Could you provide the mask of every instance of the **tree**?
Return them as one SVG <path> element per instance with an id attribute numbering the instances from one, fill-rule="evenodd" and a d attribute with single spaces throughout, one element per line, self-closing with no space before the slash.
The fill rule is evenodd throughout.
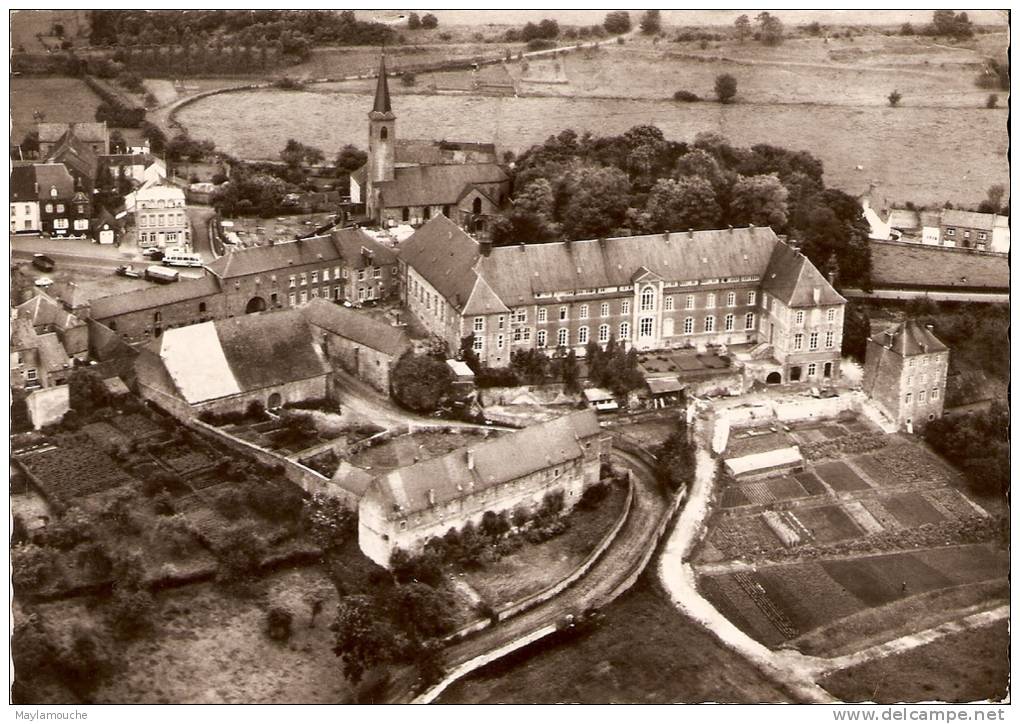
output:
<path id="1" fill-rule="evenodd" d="M 661 179 L 656 183 L 648 197 L 646 212 L 648 216 L 649 232 L 678 231 L 714 228 L 718 226 L 721 212 L 712 185 L 705 179 L 699 176 L 688 176 L 678 180 Z"/>
<path id="2" fill-rule="evenodd" d="M 507 216 L 501 217 L 493 230 L 493 240 L 496 244 L 549 241 L 558 237 L 560 226 L 552 220 L 555 209 L 555 197 L 551 183 L 546 178 L 537 178 L 527 183 L 515 197 L 513 208 Z"/>
<path id="3" fill-rule="evenodd" d="M 607 13 L 603 22 L 603 26 L 606 32 L 613 35 L 625 34 L 631 30 L 631 21 L 629 13 L 625 11 L 616 11 Z"/>
<path id="4" fill-rule="evenodd" d="M 85 368 L 76 368 L 69 377 L 69 407 L 84 416 L 89 416 L 94 410 L 106 407 L 110 404 L 110 394 L 102 379 L 95 371 Z"/>
<path id="5" fill-rule="evenodd" d="M 437 27 L 439 23 L 438 19 L 434 14 L 428 13 L 423 16 L 421 20 L 421 24 L 424 29 L 433 29 Z"/>
<path id="6" fill-rule="evenodd" d="M 314 165 L 321 162 L 324 158 L 323 152 L 316 147 L 308 146 L 293 139 L 288 139 L 284 149 L 280 154 L 280 158 L 289 166 L 293 168 L 299 167 L 303 165 Z"/>
<path id="7" fill-rule="evenodd" d="M 401 648 L 398 636 L 392 625 L 378 617 L 378 606 L 371 597 L 364 595 L 344 596 L 339 602 L 334 626 L 336 634 L 334 653 L 341 658 L 343 675 L 353 684 L 358 684 L 369 669 L 389 663 L 395 659 Z"/>
<path id="8" fill-rule="evenodd" d="M 156 605 L 152 595 L 149 591 L 117 589 L 106 608 L 106 614 L 112 631 L 117 638 L 128 640 L 137 638 L 152 630 L 154 626 L 154 614 Z"/>
<path id="9" fill-rule="evenodd" d="M 242 581 L 258 569 L 267 551 L 266 543 L 251 526 L 242 524 L 229 529 L 224 534 L 215 552 L 219 562 L 218 579 L 228 583 L 234 583 Z"/>
<path id="10" fill-rule="evenodd" d="M 734 22 L 735 32 L 739 42 L 743 43 L 748 38 L 752 35 L 752 29 L 751 22 L 747 14 L 742 14 Z"/>
<path id="11" fill-rule="evenodd" d="M 897 107 L 901 100 L 903 95 L 898 92 L 899 91 L 894 89 L 887 97 L 889 105 L 892 107 Z"/>
<path id="12" fill-rule="evenodd" d="M 716 77 L 714 89 L 718 101 L 725 104 L 731 102 L 735 96 L 737 91 L 737 81 L 735 77 L 730 74 L 721 74 Z"/>
<path id="13" fill-rule="evenodd" d="M 38 154 L 40 146 L 39 145 L 39 137 L 37 129 L 27 132 L 21 143 L 21 151 L 24 156 L 29 157 L 33 157 Z"/>
<path id="14" fill-rule="evenodd" d="M 167 141 L 165 135 L 159 127 L 147 121 L 142 123 L 141 130 L 142 135 L 149 143 L 151 152 L 157 155 L 161 155 L 164 153 Z"/>
<path id="15" fill-rule="evenodd" d="M 871 333 L 870 328 L 870 320 L 865 308 L 855 302 L 851 301 L 846 304 L 844 311 L 843 332 L 841 349 L 843 353 L 863 364 L 866 356 L 867 343 Z"/>
<path id="16" fill-rule="evenodd" d="M 661 480 L 667 483 L 671 489 L 676 490 L 692 481 L 694 477 L 695 467 L 695 449 L 689 434 L 685 416 L 682 412 L 677 418 L 675 428 L 660 447 L 657 456 L 657 472 Z"/>
<path id="17" fill-rule="evenodd" d="M 552 19 L 543 19 L 538 26 L 538 38 L 550 40 L 557 38 L 560 32 L 557 21 Z"/>
<path id="18" fill-rule="evenodd" d="M 645 34 L 652 35 L 659 33 L 662 27 L 661 18 L 661 10 L 647 10 L 642 16 L 640 22 L 641 31 Z"/>
<path id="19" fill-rule="evenodd" d="M 407 351 L 397 362 L 391 375 L 391 393 L 396 401 L 410 410 L 428 413 L 436 410 L 444 398 L 448 396 L 452 389 L 452 373 L 444 361 L 431 356 L 419 354 Z"/>
<path id="20" fill-rule="evenodd" d="M 111 132 L 109 137 L 111 154 L 121 154 L 127 152 L 127 144 L 123 135 L 119 129 L 116 129 Z"/>
<path id="21" fill-rule="evenodd" d="M 761 12 L 755 17 L 759 25 L 759 36 L 762 43 L 768 46 L 775 46 L 781 44 L 784 39 L 784 29 L 781 20 L 768 12 Z"/>
<path id="22" fill-rule="evenodd" d="M 836 189 L 827 189 L 799 209 L 797 223 L 804 243 L 803 250 L 806 256 L 824 273 L 838 270 L 840 287 L 859 287 L 866 291 L 871 291 L 871 263 L 868 225 L 864 219 L 860 204 L 856 198 Z"/>
<path id="23" fill-rule="evenodd" d="M 272 606 L 267 613 L 267 634 L 270 639 L 281 642 L 289 640 L 292 634 L 293 614 L 289 609 L 282 606 Z"/>
<path id="24" fill-rule="evenodd" d="M 338 172 L 349 174 L 364 166 L 367 161 L 367 153 L 359 149 L 350 143 L 341 148 L 336 158 L 336 167 Z"/>
<path id="25" fill-rule="evenodd" d="M 951 10 L 943 9 L 933 11 L 931 34 L 959 39 L 973 37 L 973 26 L 965 11 L 957 14 Z"/>
<path id="26" fill-rule="evenodd" d="M 420 29 L 422 25 L 420 16 L 415 12 L 410 12 L 408 19 L 408 30 L 415 30 Z"/>
<path id="27" fill-rule="evenodd" d="M 572 173 L 567 180 L 568 199 L 562 214 L 562 226 L 564 235 L 571 239 L 587 239 L 609 236 L 624 223 L 629 201 L 630 182 L 625 173 L 617 168 L 604 168 L 584 167 Z"/>
<path id="28" fill-rule="evenodd" d="M 735 225 L 748 225 L 782 227 L 786 225 L 788 212 L 787 201 L 789 193 L 775 174 L 749 176 L 739 176 L 733 186 L 730 207 L 731 222 Z"/>
<path id="29" fill-rule="evenodd" d="M 576 353 L 574 349 L 570 349 L 565 358 L 563 359 L 561 372 L 565 390 L 572 393 L 579 391 L 579 371 Z"/>
<path id="30" fill-rule="evenodd" d="M 999 98 L 998 95 L 993 93 L 988 96 L 986 100 L 986 108 L 993 109 L 997 107 Z"/>
<path id="31" fill-rule="evenodd" d="M 911 36 L 915 34 L 915 31 L 911 23 L 907 22 L 901 26 L 899 33 L 902 36 Z"/>
<path id="32" fill-rule="evenodd" d="M 441 636 L 452 630 L 453 623 L 452 614 L 453 609 L 452 602 L 447 594 L 424 583 L 412 582 L 397 586 L 394 597 L 395 607 L 395 622 L 414 640 L 422 640 Z"/>

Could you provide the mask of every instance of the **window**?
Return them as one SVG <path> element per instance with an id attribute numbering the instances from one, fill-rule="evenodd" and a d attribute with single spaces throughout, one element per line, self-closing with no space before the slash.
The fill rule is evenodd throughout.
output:
<path id="1" fill-rule="evenodd" d="M 381 267 L 377 267 L 373 269 L 373 276 L 376 280 L 382 277 L 382 269 Z"/>
<path id="2" fill-rule="evenodd" d="M 947 236 L 955 236 L 955 228 L 947 228 L 946 232 Z"/>
<path id="3" fill-rule="evenodd" d="M 359 269 L 358 271 L 358 275 L 357 277 L 358 281 L 365 281 L 366 277 L 366 273 L 365 269 Z M 302 273 L 302 277 L 304 276 Z"/>
<path id="4" fill-rule="evenodd" d="M 639 335 L 642 337 L 648 337 L 652 336 L 653 328 L 653 319 L 650 317 L 645 317 L 640 319 L 639 326 Z"/>
<path id="5" fill-rule="evenodd" d="M 385 141 L 388 137 L 388 130 L 384 125 L 380 130 L 380 139 Z"/>
<path id="6" fill-rule="evenodd" d="M 600 307 L 600 316 L 604 317 L 609 315 L 609 303 L 602 303 Z"/>
<path id="7" fill-rule="evenodd" d="M 498 328 L 501 331 L 505 329 L 506 319 L 504 315 L 500 315 L 497 320 Z"/>
<path id="8" fill-rule="evenodd" d="M 155 312 L 153 317 L 154 321 L 154 324 L 158 324 L 160 323 L 162 319 L 161 312 Z"/>
<path id="9" fill-rule="evenodd" d="M 815 377 L 817 373 L 817 363 L 810 363 L 807 368 L 807 377 L 811 378 Z"/>
<path id="10" fill-rule="evenodd" d="M 302 285 L 306 285 L 307 283 L 307 274 L 305 273 L 300 273 L 299 276 L 299 284 Z"/>
<path id="11" fill-rule="evenodd" d="M 537 320 L 539 323 L 543 323 L 547 322 L 547 310 L 544 308 L 539 308 L 537 312 Z"/>
<path id="12" fill-rule="evenodd" d="M 566 321 L 568 318 L 568 307 L 562 305 L 559 309 L 559 321 Z"/>
<path id="13" fill-rule="evenodd" d="M 523 323 L 527 322 L 527 310 L 522 308 L 514 310 L 513 315 L 513 321 L 519 323 Z"/>
<path id="14" fill-rule="evenodd" d="M 809 337 L 809 350 L 818 350 L 819 333 L 815 332 L 812 332 Z"/>
<path id="15" fill-rule="evenodd" d="M 640 304 L 641 311 L 650 311 L 654 310 L 655 302 L 654 298 L 655 294 L 653 289 L 651 287 L 647 287 L 641 292 Z"/>
<path id="16" fill-rule="evenodd" d="M 691 317 L 686 317 L 684 321 L 683 334 L 688 335 L 693 334 L 694 326 L 694 319 Z"/>
<path id="17" fill-rule="evenodd" d="M 798 333 L 794 335 L 794 343 L 793 347 L 794 351 L 800 351 L 803 347 L 803 334 Z"/>
<path id="18" fill-rule="evenodd" d="M 53 212 L 53 205 L 49 203 L 48 202 L 45 206 L 45 210 L 48 214 Z"/>
<path id="19" fill-rule="evenodd" d="M 708 293 L 706 300 L 706 308 L 710 309 L 715 308 L 716 304 L 716 297 L 715 293 Z"/>
<path id="20" fill-rule="evenodd" d="M 690 310 L 694 309 L 695 305 L 695 299 L 694 295 L 687 295 L 685 298 L 685 310 Z"/>
<path id="21" fill-rule="evenodd" d="M 26 377 L 29 381 L 33 381 L 37 379 L 37 371 L 35 368 L 26 370 Z"/>
<path id="22" fill-rule="evenodd" d="M 664 311 L 674 311 L 674 296 L 666 296 L 664 300 Z"/>
<path id="23" fill-rule="evenodd" d="M 795 317 L 795 323 L 798 325 L 803 325 L 805 316 L 803 311 L 797 311 Z"/>
<path id="24" fill-rule="evenodd" d="M 629 322 L 622 322 L 619 326 L 619 340 L 629 340 L 630 336 Z"/>
<path id="25" fill-rule="evenodd" d="M 599 326 L 598 342 L 604 344 L 608 342 L 610 337 L 610 328 L 608 324 L 604 324 Z"/>
<path id="26" fill-rule="evenodd" d="M 925 401 L 926 395 L 926 391 L 922 389 L 918 391 L 918 402 L 920 403 L 924 403 Z"/>
<path id="27" fill-rule="evenodd" d="M 484 332 L 485 322 L 484 317 L 475 317 L 473 323 L 473 332 L 478 333 Z"/>
<path id="28" fill-rule="evenodd" d="M 730 307 L 736 306 L 736 292 L 729 292 L 727 295 L 727 306 Z"/>
<path id="29" fill-rule="evenodd" d="M 621 314 L 625 315 L 630 313 L 630 300 L 622 300 L 621 303 L 621 309 L 620 307 Z"/>
<path id="30" fill-rule="evenodd" d="M 579 319 L 588 319 L 589 315 L 589 306 L 586 304 L 582 304 L 579 309 Z"/>
<path id="31" fill-rule="evenodd" d="M 912 393 L 908 392 L 905 397 L 905 403 L 907 404 L 911 404 L 912 402 Z"/>
<path id="32" fill-rule="evenodd" d="M 74 224 L 75 230 L 79 231 L 83 231 L 88 229 L 89 225 L 89 219 L 75 219 Z"/>
<path id="33" fill-rule="evenodd" d="M 55 219 L 53 223 L 54 228 L 61 229 L 68 229 L 69 224 L 67 219 Z"/>
<path id="34" fill-rule="evenodd" d="M 56 208 L 57 213 L 62 213 L 66 210 L 64 204 L 57 203 Z"/>
<path id="35" fill-rule="evenodd" d="M 199 313 L 205 313 L 207 310 L 207 306 L 206 302 L 200 302 L 199 305 Z"/>
<path id="36" fill-rule="evenodd" d="M 577 341 L 579 345 L 585 345 L 588 341 L 588 337 L 589 329 L 587 326 L 583 326 L 578 329 L 577 336 Z"/>
<path id="37" fill-rule="evenodd" d="M 985 232 L 978 232 L 978 240 L 983 241 L 987 240 L 987 233 Z"/>
<path id="38" fill-rule="evenodd" d="M 333 268 L 333 276 L 334 280 L 339 280 L 341 277 L 341 267 L 337 266 Z"/>
<path id="39" fill-rule="evenodd" d="M 314 283 L 318 283 L 319 279 L 319 274 L 318 270 L 313 270 L 311 273 L 311 281 L 314 285 Z"/>
<path id="40" fill-rule="evenodd" d="M 558 331 L 558 335 L 557 340 L 558 346 L 563 347 L 567 346 L 569 339 L 569 331 L 565 328 L 560 328 Z"/>
<path id="41" fill-rule="evenodd" d="M 50 191 L 50 195 L 52 198 L 56 198 L 58 196 L 58 192 L 57 187 L 53 186 Z"/>
<path id="42" fill-rule="evenodd" d="M 484 338 L 475 336 L 473 340 L 473 344 L 472 347 L 475 352 L 482 352 L 484 344 Z"/>
<path id="43" fill-rule="evenodd" d="M 24 214 L 27 215 L 31 215 L 31 206 L 29 205 L 25 205 L 24 208 Z"/>
<path id="44" fill-rule="evenodd" d="M 831 308 L 827 310 L 827 322 L 836 322 L 836 308 Z"/>
<path id="45" fill-rule="evenodd" d="M 707 316 L 704 321 L 704 332 L 714 332 L 715 326 L 715 316 Z"/>
<path id="46" fill-rule="evenodd" d="M 931 391 L 931 395 L 930 396 L 931 400 L 935 400 L 938 399 L 939 394 L 939 390 L 937 388 L 933 388 Z"/>
<path id="47" fill-rule="evenodd" d="M 826 349 L 830 349 L 834 348 L 834 332 L 830 331 L 826 332 L 825 343 Z"/>
<path id="48" fill-rule="evenodd" d="M 288 294 L 288 302 L 290 306 L 291 306 L 295 305 L 296 301 L 296 295 L 293 291 Z"/>
<path id="49" fill-rule="evenodd" d="M 733 331 L 735 318 L 733 314 L 727 314 L 725 318 L 724 326 L 724 330 L 728 332 Z"/>
<path id="50" fill-rule="evenodd" d="M 318 287 L 314 287 L 310 289 L 311 293 L 311 298 L 315 298 L 319 296 L 319 291 L 320 291 Z"/>
<path id="51" fill-rule="evenodd" d="M 547 332 L 544 330 L 539 330 L 536 335 L 537 346 L 540 348 L 545 348 L 547 343 Z"/>
<path id="52" fill-rule="evenodd" d="M 772 297 L 770 304 L 770 310 L 774 315 L 776 311 L 776 298 Z"/>
<path id="53" fill-rule="evenodd" d="M 497 335 L 497 340 L 496 345 L 497 349 L 503 349 L 505 341 L 503 334 Z"/>
<path id="54" fill-rule="evenodd" d="M 299 293 L 299 304 L 305 304 L 308 300 L 308 295 L 306 290 L 301 290 Z M 364 298 L 364 291 L 362 288 L 360 297 L 361 296 L 362 301 Z"/>
<path id="55" fill-rule="evenodd" d="M 752 312 L 750 312 L 745 315 L 745 330 L 753 330 L 755 325 L 755 314 Z"/>

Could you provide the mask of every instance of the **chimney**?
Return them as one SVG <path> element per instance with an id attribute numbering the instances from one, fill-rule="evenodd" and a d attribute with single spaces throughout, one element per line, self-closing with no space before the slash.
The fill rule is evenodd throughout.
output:
<path id="1" fill-rule="evenodd" d="M 518 246 L 519 250 L 519 251 L 524 252 L 525 250 L 525 244 L 522 242 L 520 242 Z"/>
<path id="2" fill-rule="evenodd" d="M 887 329 L 885 332 L 886 340 L 886 344 L 884 345 L 886 349 L 891 349 L 894 339 L 895 335 L 893 329 Z"/>
<path id="3" fill-rule="evenodd" d="M 492 248 L 492 244 L 490 240 L 479 240 L 479 249 L 481 256 L 486 257 L 490 255 Z"/>
<path id="4" fill-rule="evenodd" d="M 435 506 L 435 491 L 432 487 L 428 491 L 428 501 L 430 506 Z"/>
<path id="5" fill-rule="evenodd" d="M 469 449 L 466 452 L 467 466 L 469 470 L 474 470 L 475 466 L 474 463 L 475 463 L 473 450 Z"/>
<path id="6" fill-rule="evenodd" d="M 934 328 L 935 327 L 931 324 L 926 324 L 925 326 L 928 331 L 933 332 Z"/>
<path id="7" fill-rule="evenodd" d="M 827 275 L 827 280 L 831 286 L 835 287 L 836 281 L 836 274 L 834 270 L 830 270 Z"/>
<path id="8" fill-rule="evenodd" d="M 731 225 L 728 225 L 728 231 L 732 233 L 734 229 L 733 225 L 729 224 Z"/>

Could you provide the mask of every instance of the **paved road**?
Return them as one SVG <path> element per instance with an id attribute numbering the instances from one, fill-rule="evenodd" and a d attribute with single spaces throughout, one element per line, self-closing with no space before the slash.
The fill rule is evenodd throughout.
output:
<path id="1" fill-rule="evenodd" d="M 188 217 L 191 223 L 191 237 L 193 251 L 201 255 L 203 262 L 208 264 L 215 260 L 216 256 L 211 247 L 208 224 L 216 213 L 213 207 L 198 205 L 189 205 L 187 209 Z"/>
<path id="2" fill-rule="evenodd" d="M 619 588 L 647 556 L 649 549 L 653 544 L 657 527 L 670 508 L 670 501 L 661 489 L 651 468 L 636 457 L 618 450 L 613 450 L 613 460 L 633 472 L 634 488 L 632 505 L 627 519 L 614 541 L 588 572 L 576 583 L 554 598 L 447 648 L 444 653 L 444 669 L 451 671 L 481 656 L 499 649 L 560 621 L 568 614 L 576 614 L 593 607 L 603 607 L 616 597 Z"/>

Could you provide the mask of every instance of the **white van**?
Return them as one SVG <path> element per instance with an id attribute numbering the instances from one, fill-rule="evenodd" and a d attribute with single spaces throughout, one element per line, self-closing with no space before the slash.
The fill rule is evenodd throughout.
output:
<path id="1" fill-rule="evenodd" d="M 204 265 L 199 254 L 189 253 L 176 250 L 167 250 L 164 255 L 162 262 L 166 266 L 200 267 Z"/>

